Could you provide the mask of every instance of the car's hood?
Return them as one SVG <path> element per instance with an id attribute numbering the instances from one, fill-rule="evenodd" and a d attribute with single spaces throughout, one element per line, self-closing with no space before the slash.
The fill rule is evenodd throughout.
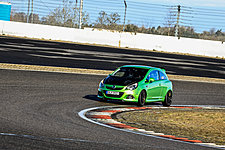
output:
<path id="1" fill-rule="evenodd" d="M 133 78 L 128 78 L 120 77 L 108 76 L 108 77 L 104 79 L 104 84 L 117 85 L 126 86 L 139 82 L 140 80 Z"/>

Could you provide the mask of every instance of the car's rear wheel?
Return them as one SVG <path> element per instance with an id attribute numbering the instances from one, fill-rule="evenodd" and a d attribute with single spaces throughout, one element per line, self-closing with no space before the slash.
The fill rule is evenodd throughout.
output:
<path id="1" fill-rule="evenodd" d="M 138 102 L 138 106 L 144 106 L 144 105 L 146 101 L 146 92 L 144 90 L 140 92 L 142 93 L 139 94 Z"/>
<path id="2" fill-rule="evenodd" d="M 166 94 L 165 99 L 162 103 L 164 107 L 165 105 L 167 107 L 171 105 L 172 103 L 172 92 L 170 91 Z"/>

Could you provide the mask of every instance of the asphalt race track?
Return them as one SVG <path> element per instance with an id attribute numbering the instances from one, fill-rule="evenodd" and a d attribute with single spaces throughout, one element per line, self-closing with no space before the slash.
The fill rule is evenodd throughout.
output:
<path id="1" fill-rule="evenodd" d="M 163 68 L 165 68 L 169 74 L 195 76 L 216 78 L 220 78 L 225 79 L 225 60 L 219 59 L 206 58 L 190 56 L 163 53 L 146 51 L 138 51 L 123 49 L 104 47 L 82 45 L 56 42 L 51 42 L 26 39 L 14 38 L 10 37 L 0 36 L 0 63 L 26 64 L 31 65 L 57 66 L 61 67 L 84 68 L 90 69 L 109 70 L 114 70 L 120 66 L 130 64 L 137 64 L 153 66 Z"/>
<path id="2" fill-rule="evenodd" d="M 78 112 L 84 109 L 94 107 L 106 105 L 118 105 L 118 103 L 109 102 L 105 103 L 99 102 L 96 97 L 96 92 L 98 83 L 104 76 L 77 75 L 75 74 L 60 74 L 54 73 L 32 72 L 20 71 L 0 70 L 0 87 L 1 95 L 0 99 L 1 103 L 0 108 L 0 133 L 4 133 L 17 134 L 12 136 L 4 135 L 0 135 L 0 149 L 199 149 L 213 149 L 195 145 L 165 140 L 137 135 L 99 126 L 81 119 L 78 115 Z M 174 104 L 191 105 L 199 104 L 204 105 L 225 105 L 224 97 L 225 85 L 223 84 L 195 83 L 173 81 L 175 90 L 174 97 Z M 30 135 L 25 137 L 21 135 Z M 68 138 L 64 141 L 62 138 Z"/>
<path id="3" fill-rule="evenodd" d="M 124 105 L 128 103 L 108 102 L 99 102 L 96 96 L 98 83 L 105 76 L 55 73 L 22 71 L 0 70 L 0 149 L 10 149 L 35 150 L 52 149 L 56 150 L 69 149 L 110 149 L 108 150 L 122 149 L 178 150 L 206 150 L 215 148 L 204 147 L 188 143 L 178 142 L 139 135 L 120 131 L 100 126 L 86 121 L 78 116 L 78 112 L 84 109 L 101 106 Z M 34 49 L 24 52 L 22 46 L 18 49 L 18 45 L 24 45 L 29 41 L 39 43 L 45 43 L 44 41 L 26 40 L 2 37 L 0 44 L 1 48 L 0 53 L 0 61 L 9 63 L 30 64 L 76 67 L 83 67 L 99 69 L 101 63 L 92 61 L 86 61 L 90 58 L 88 55 L 85 62 L 86 54 L 81 53 L 83 57 L 78 57 L 81 55 L 67 56 L 74 58 L 81 58 L 80 66 L 77 65 L 79 61 L 73 60 L 68 61 L 66 58 L 62 59 L 53 59 L 34 56 L 31 57 L 31 53 L 40 53 L 40 49 Z M 225 105 L 225 84 L 206 83 L 200 82 L 173 81 L 174 87 L 173 105 Z M 218 65 L 213 72 L 220 78 L 224 78 L 222 67 L 224 67 L 224 60 L 220 60 L 205 58 L 201 60 L 194 60 L 198 57 L 194 57 L 189 61 L 200 61 L 207 65 L 208 69 L 218 63 Z M 107 65 L 106 61 L 102 69 L 111 69 L 121 63 L 111 63 L 112 66 Z M 14 48 L 10 47 L 2 47 L 2 43 L 7 41 L 9 45 L 14 45 Z M 45 47 L 54 45 L 56 42 L 46 42 Z M 170 71 L 176 74 L 183 74 L 175 71 L 172 66 Z M 195 76 L 201 76 L 198 71 Z M 165 54 L 155 53 L 158 55 L 167 55 Z M 108 59 L 106 55 L 102 60 Z M 182 56 L 186 59 L 190 56 Z M 212 73 L 210 73 L 202 76 L 208 76 Z M 175 56 L 167 54 L 171 57 Z M 51 52 L 55 51 L 52 48 Z M 51 54 L 55 57 L 56 54 Z M 148 105 L 155 105 L 156 103 Z"/>

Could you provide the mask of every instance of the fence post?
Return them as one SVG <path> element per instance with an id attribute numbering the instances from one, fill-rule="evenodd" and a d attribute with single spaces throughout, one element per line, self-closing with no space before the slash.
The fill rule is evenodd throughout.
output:
<path id="1" fill-rule="evenodd" d="M 83 28 L 82 27 L 82 18 L 83 4 L 83 0 L 80 0 L 80 6 L 79 19 L 79 29 Z"/>
<path id="2" fill-rule="evenodd" d="M 178 12 L 177 17 L 177 21 L 175 29 L 175 37 L 178 37 L 178 33 L 179 25 L 180 13 L 181 7 L 182 6 L 178 5 Z"/>
<path id="3" fill-rule="evenodd" d="M 30 4 L 30 0 L 28 0 L 28 5 L 27 18 L 27 23 L 29 23 L 29 16 Z"/>

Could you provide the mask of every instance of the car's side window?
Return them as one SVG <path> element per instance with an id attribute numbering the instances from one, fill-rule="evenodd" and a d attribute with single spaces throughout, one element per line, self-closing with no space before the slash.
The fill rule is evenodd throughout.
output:
<path id="1" fill-rule="evenodd" d="M 150 73 L 148 77 L 148 79 L 152 78 L 156 80 L 159 80 L 159 75 L 157 70 L 155 70 L 151 72 Z"/>
<path id="2" fill-rule="evenodd" d="M 167 78 L 165 74 L 160 71 L 159 70 L 159 74 L 160 80 L 166 80 Z"/>

